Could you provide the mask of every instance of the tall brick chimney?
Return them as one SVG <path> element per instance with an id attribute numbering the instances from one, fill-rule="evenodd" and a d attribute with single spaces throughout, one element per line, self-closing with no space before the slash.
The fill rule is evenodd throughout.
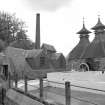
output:
<path id="1" fill-rule="evenodd" d="M 40 14 L 38 12 L 36 15 L 36 37 L 35 41 L 36 39 L 35 44 L 35 49 L 40 49 Z"/>

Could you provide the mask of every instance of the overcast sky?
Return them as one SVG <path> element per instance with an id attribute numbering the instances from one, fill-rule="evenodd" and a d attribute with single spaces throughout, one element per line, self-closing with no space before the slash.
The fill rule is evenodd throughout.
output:
<path id="1" fill-rule="evenodd" d="M 79 35 L 75 34 L 82 28 L 83 20 L 83 16 L 85 19 L 85 24 L 87 28 L 88 29 L 92 31 L 91 29 L 97 22 L 98 15 L 100 15 L 101 20 L 104 25 L 105 23 L 105 5 L 104 0 L 1 0 L 0 5 L 0 10 L 8 11 L 12 13 L 16 12 L 16 16 L 20 18 L 25 21 L 27 26 L 28 26 L 28 33 L 27 33 L 30 38 L 30 39 L 34 41 L 35 37 L 35 31 L 36 13 L 40 13 L 41 15 L 41 44 L 44 43 L 50 44 L 55 46 L 55 47 L 58 52 L 62 52 L 65 56 L 78 44 L 79 40 Z M 90 33 L 90 40 L 92 40 L 94 36 L 93 32 L 91 35 Z"/>

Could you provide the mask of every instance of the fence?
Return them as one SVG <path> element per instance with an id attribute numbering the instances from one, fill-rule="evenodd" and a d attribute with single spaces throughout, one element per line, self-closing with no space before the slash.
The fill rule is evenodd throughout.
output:
<path id="1" fill-rule="evenodd" d="M 75 100 L 83 102 L 88 104 L 89 105 L 98 105 L 98 104 L 85 99 L 80 98 L 73 96 L 72 97 L 71 91 L 71 87 L 76 87 L 86 89 L 98 91 L 103 92 L 105 92 L 104 90 L 95 89 L 91 88 L 83 87 L 84 86 L 79 86 L 71 84 L 70 83 L 70 82 L 61 83 L 59 82 L 52 81 L 48 81 L 50 85 L 51 82 L 51 86 L 54 86 L 55 83 L 55 87 L 60 87 L 62 85 L 64 88 L 65 86 L 65 94 L 62 95 L 65 95 L 65 105 L 73 105 L 71 103 L 71 99 L 75 99 Z M 59 86 L 56 85 L 57 83 L 58 85 Z M 55 94 L 56 94 L 56 93 L 55 92 Z"/>
<path id="2" fill-rule="evenodd" d="M 25 79 L 23 83 L 23 81 L 19 82 L 19 84 L 23 84 L 24 85 L 23 88 L 20 88 L 24 91 L 26 92 L 24 93 L 30 93 L 31 89 L 30 91 L 28 87 L 31 87 L 32 90 L 38 90 L 36 91 L 40 94 L 38 94 L 39 96 L 37 97 L 41 99 L 39 100 L 44 100 L 45 99 L 45 95 L 46 94 L 43 94 L 45 90 L 46 86 L 47 87 L 51 88 L 49 87 L 55 87 L 62 88 L 64 90 L 61 95 L 63 95 L 65 99 L 65 105 L 72 105 L 71 100 L 72 102 L 72 99 L 76 100 L 80 102 L 87 103 L 87 105 L 100 105 L 95 102 L 91 102 L 93 101 L 86 99 L 77 97 L 72 95 L 71 92 L 71 90 L 72 92 L 71 87 L 75 87 L 89 90 L 94 91 L 96 91 L 105 92 L 104 90 L 97 89 L 93 88 L 89 88 L 87 87 L 74 85 L 69 82 L 62 83 L 53 81 L 45 80 L 42 79 L 41 81 L 40 79 L 39 83 L 37 83 L 37 85 L 32 84 L 28 82 L 27 83 L 27 78 L 26 81 Z M 17 83 L 15 80 L 16 84 L 15 82 L 15 87 L 18 88 L 22 87 L 23 86 L 18 87 Z M 54 92 L 54 94 L 58 95 L 58 92 Z M 46 89 L 46 93 L 48 92 Z M 49 98 L 49 96 L 46 97 L 47 98 Z M 37 82 L 39 82 L 37 81 L 35 81 Z M 44 86 L 45 88 L 43 88 Z"/>

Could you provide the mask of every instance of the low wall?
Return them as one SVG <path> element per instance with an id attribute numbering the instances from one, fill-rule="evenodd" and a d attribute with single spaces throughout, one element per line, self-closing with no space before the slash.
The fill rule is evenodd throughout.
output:
<path id="1" fill-rule="evenodd" d="M 8 100 L 9 103 L 16 103 L 12 105 L 45 105 L 43 104 L 42 103 L 35 100 L 27 96 L 16 91 L 12 89 L 9 89 L 6 94 L 6 96 Z"/>

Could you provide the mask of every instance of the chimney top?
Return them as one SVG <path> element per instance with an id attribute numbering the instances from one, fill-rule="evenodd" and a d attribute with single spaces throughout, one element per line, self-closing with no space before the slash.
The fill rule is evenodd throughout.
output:
<path id="1" fill-rule="evenodd" d="M 41 14 L 39 13 L 35 14 L 38 16 Z"/>

